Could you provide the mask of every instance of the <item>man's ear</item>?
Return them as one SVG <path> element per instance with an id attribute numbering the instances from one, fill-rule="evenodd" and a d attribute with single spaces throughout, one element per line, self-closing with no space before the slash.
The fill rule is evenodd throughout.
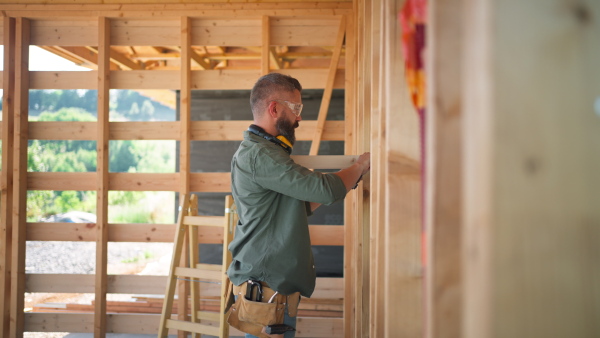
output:
<path id="1" fill-rule="evenodd" d="M 278 114 L 277 107 L 277 103 L 274 101 L 270 101 L 267 108 L 269 114 L 272 118 L 277 119 Z"/>

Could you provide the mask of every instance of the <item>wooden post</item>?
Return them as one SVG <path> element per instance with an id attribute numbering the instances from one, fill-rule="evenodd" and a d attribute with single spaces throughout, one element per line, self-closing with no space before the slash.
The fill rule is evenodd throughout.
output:
<path id="1" fill-rule="evenodd" d="M 0 243 L 4 244 L 0 248 L 0 291 L 4 301 L 0 302 L 0 336 L 9 337 L 11 294 L 11 273 L 12 229 L 13 219 L 11 218 L 13 209 L 13 160 L 14 132 L 15 66 L 15 19 L 6 17 L 3 21 L 4 35 L 3 99 L 2 118 L 2 159 L 0 215 Z"/>
<path id="2" fill-rule="evenodd" d="M 97 218 L 96 231 L 96 256 L 95 291 L 94 336 L 99 337 L 105 337 L 107 318 L 106 309 L 107 275 L 108 229 L 108 201 L 109 179 L 109 97 L 110 75 L 110 20 L 105 17 L 98 17 L 98 101 L 97 124 L 97 181 L 96 185 L 97 197 L 96 214 Z"/>
<path id="3" fill-rule="evenodd" d="M 462 153 L 461 148 L 462 96 L 461 87 L 456 85 L 461 79 L 462 7 L 462 1 L 455 0 L 442 2 L 430 2 L 427 30 L 427 49 L 430 56 L 426 67 L 428 90 L 427 114 L 426 207 L 426 223 L 427 249 L 425 306 L 427 327 L 426 332 L 428 338 L 462 337 L 461 321 L 462 294 L 461 271 L 461 230 L 462 224 L 461 163 Z"/>
<path id="4" fill-rule="evenodd" d="M 357 202 L 356 217 L 358 221 L 357 234 L 357 244 L 354 248 L 357 252 L 357 267 L 356 278 L 357 292 L 356 296 L 357 302 L 356 331 L 359 337 L 368 337 L 370 328 L 370 292 L 371 286 L 370 281 L 371 264 L 375 263 L 371 260 L 370 243 L 370 200 L 369 196 L 370 188 L 370 175 L 364 177 L 357 195 Z M 371 76 L 370 51 L 366 46 L 370 44 L 371 39 L 370 30 L 370 0 L 366 0 L 359 3 L 356 15 L 357 25 L 357 46 L 359 58 L 357 65 L 358 80 L 356 84 L 357 92 L 357 119 L 360 123 L 355 124 L 355 134 L 357 138 L 356 154 L 361 154 L 370 149 L 371 141 L 370 129 L 371 103 Z"/>
<path id="5" fill-rule="evenodd" d="M 356 302 L 355 298 L 356 292 L 355 288 L 356 282 L 356 253 L 354 249 L 356 241 L 355 235 L 357 224 L 356 216 L 353 210 L 356 210 L 356 194 L 348 194 L 344 202 L 344 294 L 344 309 L 343 313 L 344 331 L 344 337 L 354 337 L 356 333 L 355 321 L 356 315 Z M 356 91 L 356 85 L 355 78 L 356 74 L 355 63 L 356 44 L 354 26 L 354 18 L 349 16 L 346 20 L 346 54 L 345 59 L 346 63 L 345 94 L 345 154 L 355 153 L 355 147 L 354 126 L 356 119 L 355 113 L 356 107 L 355 95 Z"/>
<path id="6" fill-rule="evenodd" d="M 269 73 L 270 49 L 270 20 L 269 16 L 262 16 L 262 29 L 261 33 L 262 39 L 261 65 L 261 75 L 265 75 Z"/>
<path id="7" fill-rule="evenodd" d="M 181 79 L 180 96 L 180 152 L 179 197 L 187 196 L 190 191 L 190 150 L 191 120 L 191 60 L 190 56 L 191 52 L 191 19 L 188 17 L 182 17 L 180 38 L 181 44 L 181 70 L 180 75 Z M 187 320 L 188 306 L 188 300 L 190 293 L 189 284 L 182 280 L 178 282 L 178 316 L 179 320 Z M 184 246 L 182 256 L 182 266 L 186 266 L 186 263 L 189 258 L 189 252 L 187 246 Z M 178 337 L 182 338 L 186 337 L 186 332 L 178 331 Z M 189 241 L 190 232 L 186 229 L 187 240 Z"/>
<path id="8" fill-rule="evenodd" d="M 338 32 L 330 65 L 326 84 L 325 85 L 317 121 L 317 125 L 314 134 L 309 153 L 311 155 L 318 155 L 320 144 L 322 138 L 323 130 L 326 119 L 333 88 L 335 78 L 343 44 L 346 30 L 346 16 L 341 16 Z"/>
<path id="9" fill-rule="evenodd" d="M 371 66 L 371 89 L 371 174 L 371 214 L 370 245 L 371 257 L 370 280 L 371 289 L 370 294 L 370 322 L 369 337 L 383 337 L 384 319 L 383 312 L 386 296 L 382 286 L 385 277 L 384 268 L 385 247 L 384 232 L 385 210 L 385 188 L 384 184 L 385 172 L 385 140 L 386 134 L 384 109 L 382 109 L 383 93 L 381 86 L 381 79 L 384 75 L 382 65 L 382 51 L 381 18 L 382 4 L 381 0 L 371 0 L 371 19 L 369 20 L 371 32 L 370 44 L 364 46 L 370 52 Z"/>
<path id="10" fill-rule="evenodd" d="M 29 57 L 30 21 L 24 18 L 16 18 L 15 66 L 15 104 L 14 108 L 15 116 L 14 122 L 15 130 L 14 138 L 13 185 L 12 240 L 11 275 L 11 283 L 10 338 L 19 338 L 23 336 L 24 324 L 24 304 L 26 228 L 27 178 L 28 117 L 29 83 Z"/>
<path id="11" fill-rule="evenodd" d="M 600 90 L 600 46 L 598 42 L 600 5 L 597 1 L 571 3 L 534 1 L 472 0 L 464 3 L 465 42 L 463 52 L 464 152 L 463 163 L 464 223 L 463 240 L 464 302 L 464 337 L 597 337 L 600 332 L 600 267 L 599 263 L 600 233 Z M 515 22 L 524 23 L 517 28 Z"/>
<path id="12" fill-rule="evenodd" d="M 379 285 L 372 287 L 380 287 L 384 289 L 386 299 L 383 311 L 384 321 L 383 337 L 421 337 L 423 333 L 423 311 L 421 239 L 422 232 L 421 211 L 420 141 L 419 117 L 409 98 L 404 72 L 404 61 L 401 55 L 399 22 L 397 15 L 404 1 L 383 0 L 382 26 L 383 42 L 383 72 L 381 88 L 384 92 L 384 100 L 382 106 L 386 120 L 386 151 L 385 155 L 386 175 L 384 179 L 385 193 L 385 220 L 384 224 L 385 252 L 384 262 L 385 266 L 385 276 Z"/>

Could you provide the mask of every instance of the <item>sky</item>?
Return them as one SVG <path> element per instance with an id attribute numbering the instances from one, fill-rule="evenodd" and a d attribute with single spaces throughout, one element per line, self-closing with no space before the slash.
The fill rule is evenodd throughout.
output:
<path id="1" fill-rule="evenodd" d="M 29 54 L 29 67 L 30 71 L 89 71 L 90 69 L 78 66 L 72 62 L 40 48 L 36 46 L 30 46 Z M 0 44 L 0 70 L 3 70 L 4 64 L 3 59 L 4 53 L 3 46 Z M 0 98 L 3 93 L 3 89 L 0 89 Z"/>
<path id="2" fill-rule="evenodd" d="M 88 68 L 80 67 L 72 62 L 44 50 L 36 46 L 30 46 L 29 67 L 31 71 L 88 71 Z M 3 58 L 4 54 L 3 50 L 3 46 L 0 46 L 0 70 L 2 70 L 4 65 Z"/>

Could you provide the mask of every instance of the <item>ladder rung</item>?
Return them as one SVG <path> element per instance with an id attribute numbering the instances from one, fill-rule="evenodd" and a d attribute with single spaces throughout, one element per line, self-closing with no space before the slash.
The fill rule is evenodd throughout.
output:
<path id="1" fill-rule="evenodd" d="M 189 332 L 205 334 L 215 336 L 220 336 L 220 331 L 219 327 L 204 324 L 189 322 L 167 319 L 166 323 L 166 327 L 172 329 Z"/>
<path id="2" fill-rule="evenodd" d="M 175 270 L 175 275 L 179 277 L 187 277 L 192 278 L 207 279 L 220 281 L 223 279 L 223 275 L 221 271 L 202 270 L 198 269 L 181 267 L 177 267 Z"/>
<path id="3" fill-rule="evenodd" d="M 225 218 L 222 216 L 184 216 L 183 224 L 187 225 L 202 226 L 209 226 L 224 227 Z"/>
<path id="4" fill-rule="evenodd" d="M 223 267 L 222 265 L 212 264 L 205 264 L 200 263 L 196 264 L 196 269 L 198 269 L 210 271 L 222 271 Z"/>
<path id="5" fill-rule="evenodd" d="M 219 322 L 221 317 L 220 318 L 220 314 L 217 312 L 202 311 L 198 311 L 197 314 L 198 318 L 202 320 L 206 320 L 215 321 Z"/>

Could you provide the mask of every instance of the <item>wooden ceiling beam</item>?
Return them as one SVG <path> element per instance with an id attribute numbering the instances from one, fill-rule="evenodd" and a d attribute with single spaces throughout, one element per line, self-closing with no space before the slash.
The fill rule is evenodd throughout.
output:
<path id="1" fill-rule="evenodd" d="M 284 68 L 284 65 L 282 60 L 277 56 L 276 49 L 275 47 L 270 47 L 269 50 L 269 56 L 271 64 L 275 69 L 280 69 Z"/>
<path id="2" fill-rule="evenodd" d="M 204 57 L 200 55 L 192 48 L 190 52 L 190 56 L 192 60 L 200 69 L 205 70 L 213 69 L 214 65 L 211 61 L 207 61 Z M 181 48 L 179 47 L 172 47 L 172 48 L 181 52 Z M 171 54 L 175 54 L 179 55 L 177 56 L 178 58 L 180 54 L 174 53 L 169 53 Z"/>
<path id="3" fill-rule="evenodd" d="M 111 49 L 109 57 L 110 57 L 110 62 L 118 65 L 121 69 L 126 70 L 143 70 L 144 66 L 126 56 Z M 97 47 L 89 46 L 85 48 L 97 54 L 98 52 Z"/>

